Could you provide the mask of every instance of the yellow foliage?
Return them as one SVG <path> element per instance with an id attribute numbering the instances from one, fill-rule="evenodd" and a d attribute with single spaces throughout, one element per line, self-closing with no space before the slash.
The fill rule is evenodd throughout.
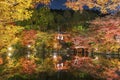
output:
<path id="1" fill-rule="evenodd" d="M 1 0 L 0 3 L 0 24 L 3 24 L 16 21 L 19 20 L 29 19 L 31 16 L 32 11 L 28 10 L 31 8 L 33 8 L 33 6 L 36 6 L 36 3 L 42 3 L 47 4 L 51 1 L 49 0 Z"/>
<path id="2" fill-rule="evenodd" d="M 5 26 L 1 25 L 0 26 L 0 51 L 2 51 L 2 49 L 8 46 L 16 43 L 19 39 L 20 38 L 17 38 L 16 34 L 18 34 L 22 29 L 23 31 L 23 27 L 10 25 Z"/>

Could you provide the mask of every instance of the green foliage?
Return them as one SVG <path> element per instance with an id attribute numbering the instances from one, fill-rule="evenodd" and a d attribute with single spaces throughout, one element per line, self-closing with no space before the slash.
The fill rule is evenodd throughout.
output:
<path id="1" fill-rule="evenodd" d="M 42 64 L 37 65 L 39 66 L 37 70 L 39 72 L 47 72 L 52 73 L 53 70 L 54 72 L 54 64 L 52 58 L 46 58 L 42 63 Z"/>
<path id="2" fill-rule="evenodd" d="M 67 20 L 68 24 L 72 16 L 72 14 L 69 10 L 65 10 L 63 14 L 63 16 L 65 19 L 66 20 Z"/>
<path id="3" fill-rule="evenodd" d="M 88 31 L 88 28 L 83 27 L 85 26 L 79 25 L 78 26 L 74 26 L 72 29 L 72 32 L 75 33 L 83 35 L 87 35 Z"/>
<path id="4" fill-rule="evenodd" d="M 37 32 L 37 35 L 36 46 L 39 45 L 43 45 L 41 44 L 45 43 L 47 47 L 50 46 L 52 45 L 49 45 L 53 42 L 51 42 L 53 39 L 53 35 L 49 33 L 41 32 Z M 50 42 L 50 43 L 49 44 L 49 42 Z"/>
<path id="5" fill-rule="evenodd" d="M 53 44 L 52 46 L 53 38 L 52 34 L 50 34 L 43 32 L 38 32 L 37 34 L 37 38 L 35 46 L 37 52 L 36 53 L 37 57 L 39 57 L 43 59 L 48 55 L 49 56 L 48 54 L 50 54 L 50 49 L 51 51 Z"/>
<path id="6" fill-rule="evenodd" d="M 13 46 L 13 47 L 15 50 L 11 57 L 14 59 L 18 60 L 22 57 L 26 57 L 29 51 L 31 54 L 32 52 L 33 51 L 27 48 L 29 47 L 25 46 L 24 46 L 19 42 L 14 45 Z"/>
<path id="7" fill-rule="evenodd" d="M 85 28 L 82 26 L 76 26 L 75 28 L 74 26 L 74 31 L 85 31 Z"/>
<path id="8" fill-rule="evenodd" d="M 56 10 L 50 10 L 50 9 L 46 7 L 42 7 L 42 8 L 32 10 L 34 11 L 31 18 L 27 20 L 22 21 L 18 21 L 16 22 L 18 26 L 19 25 L 26 27 L 24 28 L 27 29 L 36 29 L 42 31 L 48 31 L 52 30 L 53 31 L 57 31 L 58 29 L 59 26 L 60 28 L 60 30 L 63 31 L 71 31 L 74 26 L 82 25 L 83 26 L 87 28 L 88 28 L 89 24 L 88 22 L 98 16 L 97 14 L 90 11 L 83 11 L 83 13 L 76 12 L 69 10 L 62 11 Z"/>
<path id="9" fill-rule="evenodd" d="M 49 8 L 45 7 L 43 7 L 41 8 L 32 10 L 34 11 L 31 18 L 27 20 L 22 21 L 21 23 L 21 21 L 15 22 L 19 25 L 21 25 L 25 27 L 25 29 L 35 29 L 43 31 L 46 31 L 50 26 L 51 25 L 52 25 L 54 21 L 54 17 Z"/>
<path id="10" fill-rule="evenodd" d="M 40 13 L 36 17 L 39 17 L 39 18 L 36 23 L 37 23 L 37 25 L 39 25 L 40 29 L 43 31 L 47 30 L 48 26 L 51 25 L 53 22 L 54 21 L 54 17 L 53 14 L 50 12 L 50 9 L 47 8 L 41 8 L 36 13 Z M 34 21 L 33 22 L 35 22 L 36 21 L 36 19 L 34 19 L 35 18 L 35 16 L 33 16 L 33 18 L 32 18 Z M 34 15 L 34 14 L 33 14 Z M 35 14 L 36 15 L 36 14 Z"/>
<path id="11" fill-rule="evenodd" d="M 10 58 L 7 59 L 6 57 L 7 61 L 2 67 L 0 67 L 1 68 L 3 69 L 0 74 L 0 78 L 1 80 L 5 79 L 3 80 L 9 80 L 7 79 L 13 76 L 18 73 L 20 73 L 21 70 L 19 62 L 14 59 Z"/>

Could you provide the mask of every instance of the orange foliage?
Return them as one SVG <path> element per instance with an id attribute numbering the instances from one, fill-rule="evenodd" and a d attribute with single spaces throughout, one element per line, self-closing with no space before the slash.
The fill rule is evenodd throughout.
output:
<path id="1" fill-rule="evenodd" d="M 106 75 L 107 79 L 108 80 L 119 80 L 120 78 L 119 74 L 117 74 L 117 70 L 119 73 L 119 70 L 115 68 L 111 68 L 113 69 L 106 69 L 104 73 Z"/>
<path id="2" fill-rule="evenodd" d="M 113 51 L 117 51 L 118 47 L 119 49 L 119 44 L 116 43 L 120 42 L 115 38 L 116 35 L 120 35 L 120 16 L 119 18 L 116 14 L 116 16 L 109 16 L 102 18 L 98 18 L 92 21 L 91 24 L 92 24 L 90 30 L 92 34 L 91 37 L 95 38 L 94 39 L 94 43 L 95 43 L 94 47 L 99 47 L 99 51 L 103 50 L 104 51 L 109 50 Z"/>
<path id="3" fill-rule="evenodd" d="M 0 58 L 0 65 L 4 64 L 3 63 L 3 58 Z"/>
<path id="4" fill-rule="evenodd" d="M 80 46 L 87 48 L 91 47 L 90 46 L 89 43 L 93 42 L 94 40 L 95 42 L 94 37 L 84 36 L 75 36 L 77 37 L 73 37 L 72 40 L 72 41 L 74 45 L 73 44 L 74 49 L 76 47 L 82 47 Z"/>
<path id="5" fill-rule="evenodd" d="M 55 34 L 54 37 L 55 37 L 53 43 L 55 49 L 59 49 L 63 46 L 60 44 L 60 41 L 67 43 L 67 42 L 71 42 L 72 40 L 71 39 L 71 35 L 66 33 L 62 33 L 64 34 Z"/>
<path id="6" fill-rule="evenodd" d="M 80 57 L 76 56 L 74 60 L 71 62 L 73 63 L 71 63 L 74 68 L 79 68 L 77 69 L 82 68 L 86 66 L 89 67 L 94 67 L 92 61 L 92 59 L 88 57 Z"/>
<path id="7" fill-rule="evenodd" d="M 102 34 L 101 34 L 101 38 L 105 40 L 103 41 L 110 41 L 114 42 L 115 40 L 114 41 L 114 37 L 117 33 L 117 35 L 120 35 L 120 18 L 114 18 L 108 17 L 101 19 L 97 19 L 91 22 L 93 24 L 99 27 L 95 27 L 96 29 L 97 34 L 104 33 L 103 34 L 103 37 L 102 35 Z M 100 37 L 99 36 L 99 38 L 100 38 Z"/>
<path id="8" fill-rule="evenodd" d="M 34 30 L 30 30 L 28 31 L 26 30 L 22 32 L 22 45 L 24 45 L 35 44 L 35 41 L 37 32 Z"/>
<path id="9" fill-rule="evenodd" d="M 31 74 L 35 72 L 36 64 L 34 60 L 33 60 L 22 58 L 20 62 L 21 62 L 22 66 L 23 73 Z"/>

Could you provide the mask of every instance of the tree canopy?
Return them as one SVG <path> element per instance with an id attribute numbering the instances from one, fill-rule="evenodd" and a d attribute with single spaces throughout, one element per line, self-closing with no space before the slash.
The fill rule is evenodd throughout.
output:
<path id="1" fill-rule="evenodd" d="M 94 35 L 94 42 L 96 43 L 95 47 L 99 47 L 100 51 L 104 50 L 105 51 L 106 50 L 117 51 L 118 47 L 119 49 L 119 43 L 118 45 L 119 41 L 120 40 L 115 39 L 115 36 L 120 34 L 120 17 L 116 15 L 117 16 L 109 16 L 102 18 L 97 18 L 91 22 L 92 24 L 90 28 L 91 30 L 92 31 L 96 33 L 92 33 L 92 38 Z"/>
<path id="2" fill-rule="evenodd" d="M 70 8 L 72 8 L 74 10 L 83 10 L 83 6 L 87 6 L 91 9 L 92 8 L 99 8 L 101 12 L 101 13 L 105 13 L 103 14 L 108 13 L 109 10 L 116 10 L 120 3 L 120 0 L 67 0 L 66 5 L 67 6 Z"/>
<path id="3" fill-rule="evenodd" d="M 47 4 L 51 1 L 49 0 L 1 0 L 0 3 L 0 15 L 1 13 L 0 18 L 0 24 L 2 24 L 9 23 L 14 21 L 27 19 L 31 17 L 31 15 L 32 11 L 30 9 L 35 7 L 37 4 L 38 3 L 42 3 Z"/>

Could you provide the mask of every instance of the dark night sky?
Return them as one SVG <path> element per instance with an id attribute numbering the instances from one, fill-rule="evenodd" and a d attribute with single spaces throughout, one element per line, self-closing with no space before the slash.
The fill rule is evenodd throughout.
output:
<path id="1" fill-rule="evenodd" d="M 66 0 L 53 0 L 50 5 L 50 8 L 53 9 L 59 9 L 57 10 L 63 9 L 61 10 L 70 9 L 66 7 L 65 4 Z M 84 9 L 88 9 L 88 7 L 84 6 Z"/>
<path id="2" fill-rule="evenodd" d="M 67 0 L 53 0 L 51 3 L 50 8 L 53 9 L 64 9 L 62 10 L 67 9 L 65 5 L 64 5 L 66 1 Z"/>
<path id="3" fill-rule="evenodd" d="M 60 10 L 63 9 L 61 10 L 69 9 L 67 8 L 66 8 L 65 4 L 66 0 L 52 0 L 51 4 L 49 5 L 51 9 L 56 9 Z M 116 9 L 118 9 L 114 11 L 114 10 L 107 11 L 112 14 L 113 14 L 119 11 L 120 11 L 120 7 L 119 5 Z M 100 10 L 96 8 L 92 8 L 94 9 L 90 9 L 95 11 L 97 10 L 98 11 Z M 88 7 L 84 6 L 84 9 L 88 9 Z M 39 4 L 39 6 L 40 6 L 40 5 Z"/>

